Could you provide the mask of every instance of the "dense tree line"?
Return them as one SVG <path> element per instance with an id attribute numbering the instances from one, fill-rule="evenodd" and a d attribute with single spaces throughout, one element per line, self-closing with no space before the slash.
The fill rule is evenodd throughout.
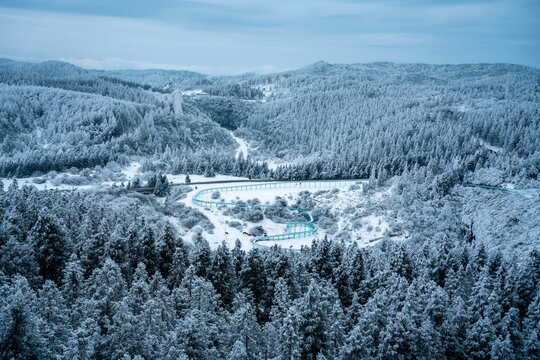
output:
<path id="1" fill-rule="evenodd" d="M 458 163 L 461 171 L 466 171 L 468 167 L 484 167 L 487 163 L 504 171 L 506 178 L 516 177 L 536 179 L 540 171 L 540 72 L 536 69 L 505 64 L 481 65 L 434 66 L 412 64 L 377 64 L 343 65 L 316 64 L 311 67 L 287 73 L 267 75 L 243 81 L 247 84 L 272 84 L 276 90 L 274 95 L 254 109 L 241 132 L 264 152 L 288 160 L 295 160 L 300 156 L 307 157 L 306 164 L 280 169 L 275 176 L 286 178 L 317 178 L 386 176 L 398 175 L 411 168 L 428 166 L 436 174 L 441 174 Z"/>
<path id="2" fill-rule="evenodd" d="M 117 99 L 140 103 L 153 104 L 157 103 L 155 96 L 148 92 L 142 91 L 150 89 L 149 87 L 138 83 L 123 80 L 105 75 L 100 76 L 71 64 L 57 61 L 49 61 L 41 63 L 35 63 L 17 62 L 5 59 L 0 59 L 0 83 L 11 85 L 21 86 L 25 85 L 64 89 L 79 92 L 96 94 Z"/>
<path id="3" fill-rule="evenodd" d="M 167 151 L 151 160 L 147 160 L 142 163 L 141 171 L 166 171 L 175 174 L 201 174 L 211 177 L 217 173 L 238 176 L 242 176 L 260 179 L 268 179 L 274 176 L 272 171 L 268 169 L 267 164 L 254 161 L 250 157 L 244 158 L 243 153 L 236 157 L 232 154 L 225 153 L 214 150 L 201 150 L 186 155 L 179 151 Z"/>
<path id="4" fill-rule="evenodd" d="M 204 92 L 209 93 L 207 94 L 227 97 L 231 97 L 248 100 L 252 100 L 261 99 L 263 96 L 263 92 L 257 87 L 253 87 L 247 86 L 234 81 L 228 82 L 223 83 L 219 82 L 211 86 L 207 86 L 203 88 Z"/>
<path id="5" fill-rule="evenodd" d="M 195 72 L 180 70 L 147 69 L 149 70 L 92 70 L 89 72 L 110 78 L 120 79 L 132 83 L 136 83 L 142 85 L 147 84 L 153 89 L 160 89 L 161 91 L 184 90 L 199 89 L 212 84 L 214 79 L 207 75 Z"/>
<path id="6" fill-rule="evenodd" d="M 190 103 L 192 102 L 213 120 L 222 126 L 230 130 L 235 130 L 239 127 L 246 124 L 248 117 L 258 105 L 254 102 L 227 96 L 221 96 L 201 95 L 203 96 L 187 97 L 186 102 Z"/>
<path id="7" fill-rule="evenodd" d="M 0 357 L 18 359 L 78 358 L 83 359 L 401 359 L 526 359 L 539 357 L 540 313 L 540 254 L 535 249 L 526 257 L 516 258 L 511 254 L 492 251 L 476 240 L 469 226 L 444 210 L 419 220 L 433 224 L 432 216 L 437 218 L 437 226 L 424 225 L 431 230 L 429 242 L 418 233 L 408 242 L 382 241 L 379 245 L 363 249 L 324 237 L 298 253 L 274 248 L 245 251 L 238 245 L 231 250 L 223 245 L 212 251 L 202 235 L 197 235 L 189 242 L 184 241 L 167 222 L 157 220 L 128 198 L 81 192 L 40 191 L 30 187 L 17 188 L 16 184 L 0 191 Z"/>
<path id="8" fill-rule="evenodd" d="M 29 86 L 10 86 L 0 85 L 0 176 L 30 176 L 35 172 L 60 171 L 71 167 L 84 168 L 105 164 L 112 160 L 126 162 L 127 156 L 160 154 L 172 149 L 185 156 L 200 149 L 213 148 L 217 151 L 223 152 L 234 148 L 235 142 L 226 131 L 193 106 L 183 106 L 181 94 L 165 95 L 157 106 L 123 101 L 92 94 L 86 94 L 60 89 L 52 89 Z"/>
<path id="9" fill-rule="evenodd" d="M 303 69 L 278 74 L 213 77 L 183 71 L 89 71 L 61 62 L 34 64 L 0 60 L 0 176 L 28 176 L 35 172 L 101 166 L 110 161 L 126 162 L 128 157 L 140 155 L 159 161 L 162 171 L 200 173 L 211 171 L 246 176 L 259 174 L 282 179 L 375 177 L 385 179 L 413 169 L 426 167 L 437 176 L 461 179 L 466 172 L 488 167 L 501 169 L 504 178 L 537 179 L 540 168 L 540 109 L 540 75 L 537 69 L 504 64 L 440 66 L 384 63 L 345 65 L 318 63 Z M 294 162 L 273 172 L 243 172 L 222 162 L 231 156 L 236 143 L 222 127 L 237 131 L 238 135 L 248 139 L 259 158 L 271 156 Z M 178 89 L 199 88 L 211 94 L 191 96 L 184 100 Z M 210 152 L 213 158 L 203 166 L 183 166 L 182 162 L 195 163 L 207 158 Z M 273 93 L 263 98 L 261 87 L 271 85 Z M 155 87 L 144 86 L 147 81 Z"/>

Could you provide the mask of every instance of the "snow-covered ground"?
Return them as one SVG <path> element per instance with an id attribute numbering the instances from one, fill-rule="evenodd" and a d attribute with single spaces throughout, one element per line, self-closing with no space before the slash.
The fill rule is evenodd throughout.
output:
<path id="1" fill-rule="evenodd" d="M 299 249 L 303 245 L 309 246 L 314 238 L 321 238 L 330 233 L 334 234 L 347 233 L 350 241 L 355 241 L 362 246 L 366 246 L 374 244 L 390 230 L 389 216 L 385 214 L 372 214 L 366 212 L 367 202 L 376 203 L 385 201 L 391 194 L 390 190 L 374 194 L 367 200 L 361 189 L 352 189 L 348 186 L 341 186 L 340 190 L 324 189 L 316 189 L 305 187 L 252 190 L 230 191 L 221 191 L 219 201 L 249 200 L 257 198 L 263 203 L 272 203 L 277 196 L 287 200 L 289 204 L 294 206 L 299 193 L 306 190 L 310 191 L 317 206 L 329 208 L 337 220 L 335 228 L 322 228 L 315 222 L 319 229 L 315 236 L 305 238 L 263 242 L 258 243 L 264 246 L 270 246 L 277 244 L 285 248 Z M 252 223 L 237 219 L 231 216 L 224 215 L 222 209 L 210 208 L 199 208 L 216 227 L 210 232 L 204 232 L 204 236 L 215 249 L 223 240 L 230 246 L 234 246 L 236 239 L 240 240 L 244 249 L 250 249 L 254 246 L 252 237 L 243 233 L 248 231 L 252 226 L 262 226 L 268 235 L 286 233 L 285 224 L 277 224 L 267 219 L 257 223 Z M 192 207 L 192 197 L 200 190 L 221 187 L 213 184 L 199 186 L 197 191 L 190 192 L 186 198 L 180 201 Z M 232 222 L 242 223 L 242 231 L 228 224 Z M 201 199 L 210 200 L 211 193 L 202 194 Z M 241 185 L 241 183 L 233 184 L 227 186 Z M 185 235 L 192 235 L 186 231 Z M 192 233 L 199 230 L 191 230 Z"/>
<path id="2" fill-rule="evenodd" d="M 267 84 L 259 86 L 259 87 L 263 93 L 264 96 L 267 97 L 271 95 L 271 94 L 275 92 L 276 88 L 275 84 Z"/>
<path id="3" fill-rule="evenodd" d="M 179 200 L 187 206 L 197 207 L 214 224 L 215 228 L 210 232 L 205 231 L 203 234 L 212 248 L 217 247 L 224 240 L 229 247 L 233 247 L 237 239 L 241 241 L 243 249 L 247 250 L 253 248 L 254 245 L 252 241 L 254 237 L 245 234 L 242 232 L 249 232 L 249 229 L 254 226 L 262 226 L 268 235 L 285 233 L 285 224 L 277 224 L 272 221 L 265 219 L 257 223 L 252 223 L 240 220 L 233 217 L 224 215 L 222 210 L 214 208 L 201 208 L 192 204 L 193 197 L 198 191 L 210 188 L 221 187 L 214 184 L 196 186 L 197 190 L 188 193 L 186 198 Z M 271 201 L 277 196 L 281 196 L 287 198 L 291 198 L 299 192 L 306 189 L 300 187 L 296 189 L 276 189 L 230 192 L 222 192 L 221 194 L 232 200 L 238 198 L 243 200 L 247 200 L 257 197 L 262 200 L 267 201 Z M 302 245 L 310 245 L 314 237 L 309 237 L 302 239 L 283 240 L 278 242 L 281 246 L 289 248 L 292 244 L 294 248 L 298 248 Z M 240 222 L 242 225 L 242 231 L 229 225 L 230 222 Z M 189 238 L 198 228 L 184 233 Z M 241 185 L 244 183 L 230 183 L 225 186 Z M 272 246 L 271 242 L 261 244 Z M 203 196 L 210 196 L 210 193 Z"/>
<path id="4" fill-rule="evenodd" d="M 248 180 L 244 177 L 240 177 L 225 175 L 218 174 L 214 177 L 206 177 L 203 175 L 189 174 L 191 182 L 200 182 L 223 181 Z M 141 178 L 143 175 L 140 171 L 141 164 L 138 162 L 132 162 L 129 166 L 123 169 L 122 172 L 124 174 L 126 181 L 133 181 L 137 177 Z M 187 174 L 165 174 L 170 184 L 171 183 L 184 183 Z"/>
<path id="5" fill-rule="evenodd" d="M 192 202 L 193 197 L 198 191 L 214 187 L 216 187 L 216 184 L 201 184 L 193 186 L 194 190 L 186 194 L 187 196 L 183 199 L 179 201 L 187 206 L 196 208 L 206 216 L 215 227 L 211 232 L 204 231 L 203 235 L 209 243 L 212 248 L 216 248 L 224 240 L 230 248 L 234 247 L 235 242 L 237 238 L 241 241 L 244 249 L 246 250 L 252 248 L 251 237 L 245 235 L 239 230 L 228 225 L 227 222 L 236 220 L 231 217 L 223 216 L 220 210 L 214 208 L 210 209 L 202 208 L 195 205 Z M 186 240 L 190 240 L 193 234 L 201 229 L 196 228 L 187 231 L 178 226 L 177 227 Z M 227 184 L 227 186 L 233 186 L 243 184 L 240 182 L 236 183 Z M 226 180 L 221 176 L 216 176 L 216 180 Z M 192 181 L 195 182 L 197 178 L 196 176 L 192 176 Z M 235 178 L 238 180 L 245 180 L 245 178 Z M 174 221 L 173 224 L 177 225 Z M 243 230 L 247 231 L 248 229 Z"/>
<path id="6" fill-rule="evenodd" d="M 30 177 L 26 178 L 17 178 L 17 182 L 19 187 L 27 185 L 36 187 L 39 190 L 43 190 L 56 189 L 61 190 L 84 189 L 88 189 L 97 187 L 99 185 L 76 185 L 60 184 L 56 185 L 50 180 L 46 180 L 45 182 L 41 182 L 41 177 Z M 13 181 L 13 179 L 2 178 L 0 180 L 3 184 L 5 189 L 9 187 Z"/>
<path id="7" fill-rule="evenodd" d="M 192 90 L 182 91 L 182 95 L 189 96 L 198 95 L 207 94 L 201 89 L 194 89 L 196 90 Z"/>
<path id="8" fill-rule="evenodd" d="M 238 143 L 239 146 L 236 150 L 235 158 L 236 156 L 237 160 L 241 152 L 242 153 L 244 158 L 246 158 L 248 154 L 249 148 L 248 149 L 249 146 L 247 142 L 243 139 L 239 138 L 236 136 L 234 134 L 231 130 L 230 132 L 231 137 Z"/>
<path id="9" fill-rule="evenodd" d="M 221 181 L 248 180 L 244 177 L 240 177 L 225 175 L 216 174 L 216 177 L 206 177 L 202 175 L 198 175 L 190 174 L 191 182 L 202 182 Z M 166 174 L 167 178 L 170 183 L 184 183 L 186 174 L 175 174 L 177 175 Z"/>
<path id="10" fill-rule="evenodd" d="M 498 153 L 500 153 L 504 151 L 504 149 L 500 147 L 494 146 L 490 144 L 486 141 L 482 139 L 479 139 L 480 144 L 489 150 Z"/>
<path id="11" fill-rule="evenodd" d="M 130 165 L 115 173 L 119 180 L 117 181 L 107 180 L 105 181 L 97 179 L 101 176 L 97 171 L 88 169 L 84 171 L 89 172 L 83 176 L 82 173 L 73 174 L 68 171 L 56 173 L 52 172 L 46 175 L 22 178 L 17 178 L 18 186 L 33 185 L 39 190 L 55 189 L 60 190 L 85 189 L 95 189 L 109 187 L 114 184 L 119 185 L 123 182 L 131 181 L 136 177 L 141 175 L 139 172 L 141 165 L 139 162 L 131 162 Z M 4 178 L 0 179 L 6 188 L 12 183 L 13 179 Z M 101 172 L 112 173 L 109 169 Z"/>
<path id="12" fill-rule="evenodd" d="M 140 172 L 141 165 L 140 162 L 133 161 L 128 166 L 123 168 L 115 173 L 119 180 L 115 181 L 109 180 L 104 181 L 95 179 L 92 180 L 84 179 L 84 184 L 61 183 L 60 179 L 79 179 L 83 176 L 79 174 L 72 174 L 69 172 L 61 172 L 57 173 L 53 176 L 49 175 L 38 176 L 23 178 L 17 178 L 18 186 L 31 185 L 35 186 L 39 190 L 56 189 L 61 190 L 84 189 L 95 189 L 107 187 L 114 185 L 126 184 L 128 181 L 132 181 L 136 178 L 143 178 L 144 174 Z M 209 178 L 202 175 L 194 175 L 190 174 L 190 178 L 192 182 L 201 182 L 231 180 L 246 180 L 247 178 L 223 175 L 218 174 L 214 177 Z M 165 174 L 170 183 L 185 183 L 186 174 Z M 9 178 L 0 178 L 0 180 L 6 189 L 12 183 L 13 179 Z M 96 175 L 94 170 L 89 172 L 90 176 Z"/>
<path id="13" fill-rule="evenodd" d="M 204 208 L 202 211 L 216 227 L 212 234 L 205 233 L 205 237 L 209 242 L 212 247 L 217 247 L 223 239 L 230 247 L 234 245 L 236 238 L 240 240 L 244 249 L 251 249 L 254 245 L 252 241 L 254 237 L 242 233 L 249 232 L 250 227 L 261 226 L 268 235 L 281 234 L 286 233 L 285 224 L 278 224 L 265 218 L 261 222 L 253 223 L 240 220 L 233 217 L 224 215 L 222 210 L 213 208 Z M 290 203 L 299 192 L 307 190 L 305 187 L 299 187 L 295 189 L 282 189 L 248 190 L 225 192 L 220 192 L 221 197 L 224 201 L 231 202 L 237 200 L 248 200 L 257 198 L 263 203 L 272 203 L 277 196 L 287 199 Z M 263 242 L 258 243 L 263 246 L 270 246 L 277 244 L 283 247 L 298 249 L 303 245 L 310 245 L 315 236 L 305 238 Z M 188 198 L 181 200 L 187 205 L 192 206 L 192 198 L 199 190 L 220 186 L 212 185 L 199 187 L 197 191 L 192 192 L 188 194 Z M 228 225 L 231 222 L 239 222 L 244 226 L 242 231 Z M 210 200 L 212 193 L 207 193 L 200 197 L 204 200 Z M 226 186 L 242 185 L 242 183 L 232 184 Z"/>
<path id="14" fill-rule="evenodd" d="M 231 191 L 226 191 L 220 192 L 220 199 L 222 199 L 226 202 L 233 202 L 237 200 L 242 200 L 259 199 L 262 204 L 272 203 L 276 197 L 281 197 L 291 201 L 300 192 L 307 190 L 309 189 L 307 187 L 297 186 L 297 188 L 286 188 L 264 189 L 251 190 Z M 201 196 L 201 200 L 211 200 L 211 193 L 206 193 Z"/>
<path id="15" fill-rule="evenodd" d="M 313 197 L 316 203 L 331 210 L 331 211 L 338 220 L 337 225 L 335 229 L 320 229 L 318 233 L 325 234 L 331 232 L 339 236 L 341 234 L 349 234 L 344 240 L 355 241 L 361 246 L 368 246 L 374 244 L 383 237 L 391 229 L 390 222 L 400 223 L 400 219 L 392 218 L 391 215 L 380 211 L 375 213 L 370 209 L 379 204 L 384 203 L 388 198 L 392 196 L 390 188 L 384 190 L 371 195 L 365 195 L 361 189 L 349 190 L 351 189 L 342 189 L 338 192 L 333 191 L 315 192 Z M 397 240 L 401 239 L 401 236 L 394 239 Z"/>
<path id="16" fill-rule="evenodd" d="M 515 185 L 511 183 L 503 183 L 502 182 L 501 187 L 509 189 L 515 189 Z"/>
<path id="17" fill-rule="evenodd" d="M 247 141 L 243 139 L 238 137 L 231 131 L 229 133 L 238 144 L 235 155 L 237 159 L 241 152 L 246 159 L 250 151 L 250 146 Z M 274 170 L 281 165 L 285 165 L 290 164 L 282 160 L 278 159 L 267 159 L 265 160 L 270 170 Z M 261 163 L 264 161 L 259 161 L 257 162 Z"/>
<path id="18" fill-rule="evenodd" d="M 268 97 L 275 93 L 276 89 L 276 88 L 275 84 L 266 84 L 257 86 L 263 93 L 264 97 L 261 101 L 264 102 L 266 102 Z"/>
<path id="19" fill-rule="evenodd" d="M 131 162 L 129 166 L 123 169 L 122 172 L 128 181 L 132 181 L 136 176 L 140 170 L 141 164 L 138 162 L 133 161 L 135 162 Z"/>
<path id="20" fill-rule="evenodd" d="M 271 83 L 270 84 L 264 83 L 256 84 L 252 86 L 261 90 L 263 94 L 263 98 L 261 100 L 262 104 L 268 101 L 274 96 L 282 99 L 291 96 L 291 90 L 286 87 L 279 87 L 275 85 L 277 84 Z"/>

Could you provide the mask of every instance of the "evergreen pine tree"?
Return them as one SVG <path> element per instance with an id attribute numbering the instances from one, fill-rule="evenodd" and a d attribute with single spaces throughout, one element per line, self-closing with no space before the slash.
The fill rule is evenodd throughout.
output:
<path id="1" fill-rule="evenodd" d="M 292 360 L 300 358 L 300 340 L 298 334 L 297 324 L 296 317 L 296 310 L 294 307 L 290 309 L 289 314 L 285 317 L 282 325 L 279 330 L 280 338 L 280 349 L 279 347 L 280 358 L 286 360 Z"/>
<path id="2" fill-rule="evenodd" d="M 31 242 L 34 246 L 37 261 L 40 268 L 40 273 L 44 279 L 48 279 L 59 282 L 62 271 L 66 261 L 68 252 L 66 239 L 56 219 L 42 211 L 38 217 L 38 219 L 30 231 Z"/>
<path id="3" fill-rule="evenodd" d="M 213 253 L 208 274 L 209 278 L 217 292 L 221 295 L 221 299 L 226 306 L 230 305 L 235 293 L 235 285 L 234 272 L 231 255 L 224 241 L 222 243 Z"/>

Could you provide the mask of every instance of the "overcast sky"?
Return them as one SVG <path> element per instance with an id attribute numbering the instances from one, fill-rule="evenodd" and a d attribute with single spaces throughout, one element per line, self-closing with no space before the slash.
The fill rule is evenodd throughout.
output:
<path id="1" fill-rule="evenodd" d="M 65 60 L 84 67 L 108 69 L 139 68 L 185 69 L 214 74 L 229 74 L 249 71 L 270 72 L 296 68 L 321 60 L 336 63 L 352 63 L 377 61 L 443 63 L 507 62 L 540 67 L 540 0 L 510 0 L 500 1 L 478 0 L 382 0 L 364 1 L 342 0 L 81 0 L 0 0 L 0 57 L 34 61 L 50 59 Z"/>

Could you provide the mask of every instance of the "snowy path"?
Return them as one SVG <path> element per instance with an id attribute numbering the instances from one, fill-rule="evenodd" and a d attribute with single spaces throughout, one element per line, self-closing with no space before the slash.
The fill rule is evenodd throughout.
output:
<path id="1" fill-rule="evenodd" d="M 247 143 L 244 139 L 239 138 L 234 135 L 232 131 L 230 131 L 230 134 L 233 139 L 237 142 L 239 146 L 236 150 L 235 158 L 236 156 L 237 160 L 241 152 L 242 153 L 244 158 L 246 158 L 248 154 L 248 147 L 249 147 Z"/>
<path id="2" fill-rule="evenodd" d="M 248 157 L 249 151 L 249 145 L 247 141 L 234 135 L 232 131 L 229 132 L 232 138 L 238 143 L 238 147 L 236 150 L 235 156 L 237 160 L 241 152 L 243 155 L 244 159 Z M 266 159 L 264 162 L 266 162 L 269 169 L 274 171 L 278 166 L 292 164 L 279 159 Z M 264 163 L 259 160 L 258 163 Z"/>

